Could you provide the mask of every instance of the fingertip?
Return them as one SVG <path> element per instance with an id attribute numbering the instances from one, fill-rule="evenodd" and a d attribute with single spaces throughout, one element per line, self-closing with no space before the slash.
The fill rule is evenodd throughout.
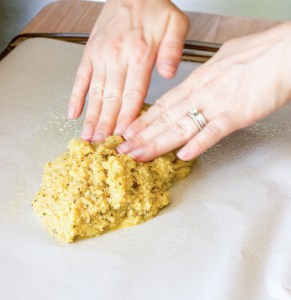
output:
<path id="1" fill-rule="evenodd" d="M 91 141 L 93 137 L 94 133 L 94 129 L 90 126 L 84 126 L 81 134 L 81 138 L 86 141 Z"/>
<path id="2" fill-rule="evenodd" d="M 75 119 L 76 117 L 76 111 L 74 107 L 70 106 L 68 109 L 68 119 Z"/>
<path id="3" fill-rule="evenodd" d="M 114 130 L 113 134 L 123 136 L 124 128 L 125 127 L 121 124 L 117 124 L 117 125 Z"/>
<path id="4" fill-rule="evenodd" d="M 137 148 L 136 148 L 129 153 L 129 154 L 134 160 L 138 161 L 142 161 L 145 155 L 146 151 L 146 149 L 142 146 Z"/>
<path id="5" fill-rule="evenodd" d="M 92 140 L 92 135 L 85 135 L 81 134 L 82 141 L 83 140 L 89 142 L 93 141 Z"/>
<path id="6" fill-rule="evenodd" d="M 128 119 L 126 120 L 122 118 L 120 119 L 124 121 L 118 122 L 118 124 L 116 128 L 116 132 L 117 130 L 119 135 L 120 134 L 125 140 L 131 139 L 130 138 L 136 134 L 136 132 L 133 127 L 134 123 L 135 122 L 132 122 Z"/>
<path id="7" fill-rule="evenodd" d="M 69 104 L 68 109 L 68 114 L 67 112 L 68 119 L 69 119 L 73 120 L 78 118 L 81 114 L 83 109 L 83 107 L 79 107 L 75 105 L 72 103 L 73 104 Z"/>
<path id="8" fill-rule="evenodd" d="M 92 138 L 92 142 L 98 142 L 100 143 L 105 141 L 106 140 L 106 136 L 104 132 L 101 130 L 96 130 Z"/>
<path id="9" fill-rule="evenodd" d="M 178 151 L 177 154 L 176 154 L 179 159 L 184 161 L 188 161 L 192 159 L 193 158 L 189 158 L 191 154 L 190 150 L 186 147 L 184 147 Z"/>
<path id="10" fill-rule="evenodd" d="M 125 142 L 121 144 L 116 148 L 119 153 L 122 154 L 129 154 L 132 150 L 132 146 L 127 142 Z"/>
<path id="11" fill-rule="evenodd" d="M 175 62 L 168 60 L 167 60 L 160 62 L 158 65 L 158 71 L 161 76 L 168 79 L 173 78 L 176 74 L 177 68 L 177 64 Z"/>
<path id="12" fill-rule="evenodd" d="M 82 109 L 78 111 L 76 111 L 74 119 L 75 119 L 79 118 L 82 112 Z"/>

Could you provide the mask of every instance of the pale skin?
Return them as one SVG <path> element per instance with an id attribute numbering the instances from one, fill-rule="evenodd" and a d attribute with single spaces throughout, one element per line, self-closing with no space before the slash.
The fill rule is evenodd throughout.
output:
<path id="1" fill-rule="evenodd" d="M 83 109 L 85 97 L 88 91 L 89 99 L 85 120 L 83 126 L 82 138 L 89 141 L 101 142 L 109 135 L 113 133 L 121 134 L 137 116 L 144 101 L 147 91 L 153 66 L 156 60 L 160 75 L 166 78 L 170 78 L 174 76 L 181 57 L 184 42 L 189 26 L 188 17 L 168 0 L 108 0 L 95 24 L 85 49 L 83 57 L 78 70 L 69 105 L 69 118 L 73 119 L 79 117 Z"/>
<path id="2" fill-rule="evenodd" d="M 180 10 L 169 1 L 143 0 L 128 1 L 108 0 L 93 29 L 78 71 L 69 106 L 69 118 L 76 118 L 81 114 L 87 92 L 89 99 L 82 135 L 84 140 L 101 142 L 109 135 L 115 133 L 122 134 L 127 141 L 117 148 L 120 153 L 129 154 L 138 161 L 149 161 L 160 155 L 182 146 L 177 155 L 183 160 L 193 159 L 236 130 L 246 127 L 276 111 L 291 99 L 291 21 L 264 32 L 232 40 L 225 43 L 214 57 L 194 71 L 185 81 L 164 95 L 141 117 L 136 118 L 142 105 L 148 88 L 150 75 L 155 61 L 161 77 L 171 78 L 175 75 L 181 56 L 183 46 L 189 25 L 187 18 Z M 200 132 L 191 118 L 187 115 L 191 107 L 196 107 L 206 118 L 207 124 Z"/>

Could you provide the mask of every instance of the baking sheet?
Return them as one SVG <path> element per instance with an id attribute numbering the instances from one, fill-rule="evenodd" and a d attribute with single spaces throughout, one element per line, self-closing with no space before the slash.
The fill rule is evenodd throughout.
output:
<path id="1" fill-rule="evenodd" d="M 83 46 L 48 39 L 32 39 L 24 42 L 0 62 L 0 183 L 0 294 L 7 299 L 110 299 L 276 299 L 283 300 L 291 299 L 291 105 L 285 106 L 282 110 L 265 120 L 230 136 L 199 158 L 190 176 L 172 187 L 172 203 L 152 220 L 140 225 L 111 232 L 100 237 L 79 241 L 73 244 L 61 244 L 48 234 L 30 206 L 32 199 L 39 188 L 43 164 L 65 150 L 69 138 L 80 133 L 81 121 L 67 121 L 66 109 L 76 69 L 82 54 Z M 160 78 L 155 71 L 147 100 L 150 102 L 188 75 L 198 64 L 183 61 L 176 79 L 168 81 Z"/>

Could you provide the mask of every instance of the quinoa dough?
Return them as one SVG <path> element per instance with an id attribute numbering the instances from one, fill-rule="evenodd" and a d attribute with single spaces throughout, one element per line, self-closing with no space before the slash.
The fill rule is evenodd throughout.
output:
<path id="1" fill-rule="evenodd" d="M 97 236 L 114 229 L 138 224 L 146 221 L 154 217 L 162 207 L 166 206 L 170 200 L 169 188 L 174 181 L 184 178 L 190 173 L 193 162 L 185 162 L 178 159 L 173 151 L 148 163 L 140 163 L 135 161 L 128 155 L 118 154 L 115 147 L 124 141 L 119 135 L 108 137 L 103 144 L 94 144 L 73 138 L 69 143 L 68 150 L 53 161 L 45 165 L 41 187 L 32 204 L 35 211 L 42 218 L 46 229 L 59 240 L 65 242 L 73 242 L 75 238 Z"/>

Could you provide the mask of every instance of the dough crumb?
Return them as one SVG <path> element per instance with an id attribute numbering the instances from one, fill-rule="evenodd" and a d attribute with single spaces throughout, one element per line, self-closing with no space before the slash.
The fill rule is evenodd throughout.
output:
<path id="1" fill-rule="evenodd" d="M 77 139 L 73 139 L 69 142 L 67 151 L 51 162 L 46 163 L 40 190 L 37 194 L 32 204 L 35 211 L 42 219 L 47 230 L 59 240 L 67 243 L 72 242 L 77 238 L 83 238 L 98 236 L 111 230 L 138 224 L 146 221 L 154 217 L 162 207 L 166 206 L 170 201 L 169 188 L 174 181 L 184 178 L 191 172 L 193 161 L 185 162 L 176 157 L 176 151 L 170 152 L 147 163 L 136 162 L 128 155 L 118 154 L 116 147 L 123 142 L 123 138 L 117 135 L 107 137 L 103 144 L 91 143 Z"/>

